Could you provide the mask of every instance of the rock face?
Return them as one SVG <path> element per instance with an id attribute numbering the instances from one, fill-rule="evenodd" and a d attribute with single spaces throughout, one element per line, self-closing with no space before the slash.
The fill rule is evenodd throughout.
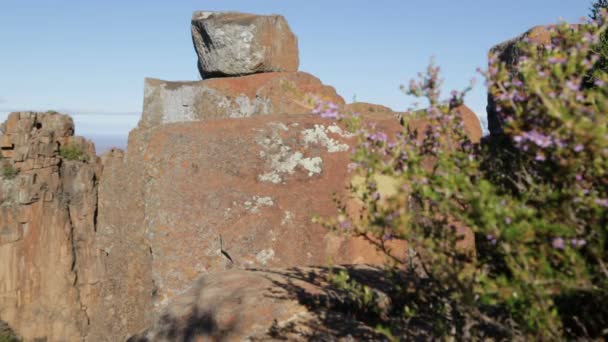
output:
<path id="1" fill-rule="evenodd" d="M 314 107 L 317 100 L 331 101 L 340 105 L 344 104 L 343 98 L 337 94 L 334 88 L 322 84 L 320 80 L 309 74 L 301 72 L 294 73 L 268 73 L 239 77 L 212 79 L 196 82 L 170 82 L 153 79 L 147 79 L 145 83 L 144 111 L 140 126 L 147 127 L 153 127 L 165 123 L 206 120 L 216 118 L 238 118 L 269 114 L 295 114 L 310 113 Z"/>
<path id="2" fill-rule="evenodd" d="M 215 273 L 201 277 L 190 290 L 173 301 L 150 327 L 129 339 L 129 342 L 151 342 L 224 340 L 243 341 L 273 340 L 307 341 L 314 340 L 324 341 L 351 340 L 381 340 L 385 338 L 375 331 L 374 327 L 355 317 L 347 310 L 348 296 L 327 290 L 329 270 L 321 268 L 294 268 L 288 270 L 282 269 L 260 270 L 234 270 Z M 383 291 L 389 285 L 381 277 L 382 273 L 379 269 L 362 266 L 347 268 L 350 276 L 361 281 L 382 298 L 387 296 Z"/>
<path id="3" fill-rule="evenodd" d="M 24 112 L 11 114 L 3 125 L 1 138 L 2 170 L 0 177 L 0 319 L 5 321 L 27 340 L 46 338 L 53 340 L 80 340 L 84 338 L 88 319 L 87 309 L 92 298 L 92 286 L 101 275 L 94 262 L 95 249 L 91 247 L 97 203 L 97 180 L 99 168 L 92 143 L 81 138 L 73 137 L 74 128 L 72 119 L 66 116 L 52 113 L 36 113 Z M 59 146 L 69 146 L 81 152 L 81 160 L 68 160 L 62 157 Z"/>
<path id="4" fill-rule="evenodd" d="M 146 79 L 144 112 L 137 128 L 130 132 L 127 151 L 113 150 L 98 158 L 92 143 L 74 135 L 74 125 L 70 117 L 54 113 L 12 113 L 0 129 L 0 318 L 27 341 L 39 339 L 53 341 L 121 341 L 149 326 L 142 339 L 188 340 L 195 336 L 222 338 L 251 338 L 291 327 L 291 322 L 301 322 L 316 328 L 288 333 L 286 339 L 348 336 L 348 329 L 337 333 L 323 315 L 315 315 L 294 297 L 283 299 L 267 297 L 269 287 L 276 296 L 291 295 L 293 283 L 316 296 L 324 283 L 306 284 L 323 270 L 299 268 L 288 272 L 284 268 L 317 265 L 362 263 L 380 265 L 387 261 L 368 241 L 334 234 L 312 221 L 314 216 L 329 217 L 337 213 L 332 194 L 343 195 L 351 180 L 347 170 L 350 149 L 357 141 L 342 125 L 309 114 L 318 100 L 333 102 L 342 108 L 344 101 L 334 90 L 307 73 L 297 72 L 297 42 L 281 16 L 262 17 L 232 13 L 195 13 L 192 32 L 206 76 L 256 74 L 191 82 L 174 82 Z M 363 116 L 391 136 L 402 129 L 396 114 L 382 107 L 365 104 Z M 482 133 L 473 112 L 464 110 L 465 128 L 475 142 Z M 377 339 L 370 328 L 353 321 L 361 339 Z M 395 241 L 392 253 L 406 259 L 407 243 Z M 264 272 L 242 270 L 261 267 L 284 269 Z M 206 275 L 185 297 L 181 297 L 201 275 Z M 164 309 L 176 297 L 178 304 Z M 425 123 L 417 121 L 410 124 L 423 127 Z"/>
<path id="5" fill-rule="evenodd" d="M 549 26 L 537 26 L 516 37 L 501 43 L 491 48 L 489 52 L 490 56 L 495 56 L 499 62 L 504 62 L 511 72 L 514 72 L 516 66 L 519 60 L 521 53 L 519 45 L 526 41 L 530 43 L 543 45 L 550 43 L 551 35 Z M 504 121 L 496 109 L 496 103 L 493 96 L 489 92 L 488 96 L 487 115 L 488 129 L 492 135 L 500 135 L 503 130 Z"/>
<path id="6" fill-rule="evenodd" d="M 342 263 L 382 261 L 371 245 L 332 234 L 311 220 L 316 215 L 329 216 L 336 212 L 331 193 L 344 191 L 347 184 L 348 151 L 355 139 L 333 122 L 311 115 L 266 115 L 236 119 L 223 119 L 165 124 L 152 128 L 139 128 L 131 133 L 128 152 L 122 164 L 119 160 L 105 165 L 100 192 L 99 231 L 105 231 L 111 227 L 138 227 L 145 234 L 146 250 L 140 253 L 151 258 L 149 269 L 155 284 L 148 296 L 158 310 L 179 293 L 183 293 L 200 274 L 232 268 L 263 267 L 286 267 L 306 265 L 324 265 L 331 261 Z M 374 119 L 380 127 L 393 132 L 401 127 L 392 115 L 386 115 Z M 142 203 L 130 206 L 123 216 L 114 214 L 121 203 Z M 105 217 L 115 217 L 117 222 L 105 223 Z"/>
<path id="7" fill-rule="evenodd" d="M 299 60 L 297 39 L 290 29 L 288 24 L 284 17 L 278 15 L 264 16 L 233 12 L 212 12 L 198 11 L 192 15 L 192 38 L 198 57 L 198 65 L 201 76 L 205 78 L 246 75 L 264 72 L 294 72 L 298 70 Z"/>

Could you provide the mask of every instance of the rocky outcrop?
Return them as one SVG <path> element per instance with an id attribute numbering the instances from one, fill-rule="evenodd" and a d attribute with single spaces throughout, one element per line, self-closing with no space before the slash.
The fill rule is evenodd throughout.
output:
<path id="1" fill-rule="evenodd" d="M 97 202 L 97 181 L 99 167 L 92 143 L 82 138 L 73 137 L 74 128 L 72 119 L 67 116 L 54 113 L 39 113 L 23 112 L 11 114 L 1 128 L 2 175 L 0 179 L 0 318 L 8 323 L 26 339 L 47 338 L 51 340 L 82 340 L 85 336 L 89 318 L 87 310 L 92 296 L 91 288 L 101 274 L 95 267 L 95 249 L 91 247 L 95 225 Z M 66 160 L 67 152 L 72 152 L 71 156 L 78 156 L 77 160 Z"/>
<path id="2" fill-rule="evenodd" d="M 309 74 L 301 72 L 294 73 L 266 73 L 240 77 L 218 78 L 195 82 L 171 82 L 152 79 L 145 79 L 144 109 L 140 127 L 148 128 L 167 123 L 191 121 L 198 121 L 221 118 L 239 118 L 270 114 L 295 114 L 310 113 L 315 106 L 317 101 L 330 101 L 340 105 L 344 104 L 343 98 L 337 94 L 333 87 L 322 84 L 319 79 Z"/>
<path id="3" fill-rule="evenodd" d="M 504 63 L 511 72 L 514 72 L 517 64 L 521 55 L 521 44 L 525 43 L 530 44 L 537 44 L 542 45 L 551 43 L 551 35 L 549 26 L 537 26 L 516 37 L 501 43 L 491 48 L 489 54 L 499 62 Z M 503 132 L 504 119 L 497 110 L 496 106 L 496 102 L 492 94 L 488 93 L 487 115 L 488 129 L 492 135 L 499 135 Z"/>
<path id="4" fill-rule="evenodd" d="M 287 22 L 283 16 L 277 15 L 264 16 L 233 12 L 218 12 L 196 11 L 192 17 L 192 37 L 198 57 L 198 65 L 201 76 L 205 78 L 232 76 L 240 76 L 264 72 L 294 72 L 298 70 L 299 63 L 298 44 L 296 36 L 291 31 Z"/>
<path id="5" fill-rule="evenodd" d="M 261 17 L 230 13 L 194 13 L 193 34 L 206 76 L 256 74 L 238 77 L 213 78 L 197 82 L 174 82 L 146 79 L 143 115 L 137 128 L 130 132 L 127 151 L 113 149 L 98 159 L 92 142 L 75 136 L 71 118 L 55 113 L 12 113 L 3 125 L 0 137 L 0 275 L 0 317 L 27 340 L 44 339 L 51 341 L 120 341 L 150 326 L 139 338 L 172 340 L 196 336 L 235 338 L 263 337 L 270 331 L 284 331 L 298 321 L 312 328 L 287 333 L 286 339 L 348 336 L 348 329 L 335 331 L 326 313 L 313 312 L 296 298 L 267 298 L 267 289 L 279 296 L 288 295 L 287 286 L 297 284 L 316 296 L 326 283 L 304 284 L 327 270 L 301 268 L 312 265 L 363 263 L 381 265 L 387 261 L 368 241 L 332 233 L 313 221 L 314 216 L 329 217 L 337 212 L 331 195 L 344 196 L 351 181 L 347 168 L 356 138 L 341 124 L 309 114 L 319 100 L 344 108 L 344 101 L 333 89 L 307 73 L 297 72 L 297 42 L 282 17 Z M 392 137 L 403 128 L 393 111 L 377 105 L 359 104 L 350 107 Z M 462 112 L 468 134 L 475 142 L 482 133 L 475 115 L 463 107 Z M 372 329 L 342 314 L 340 321 L 351 322 L 360 338 L 375 338 Z M 400 241 L 390 244 L 394 254 L 406 259 L 407 243 Z M 423 129 L 426 122 L 413 120 L 410 127 Z M 190 292 L 186 292 L 201 275 L 205 275 Z M 272 267 L 274 271 L 244 271 Z"/>
<path id="6" fill-rule="evenodd" d="M 346 293 L 330 290 L 329 281 L 331 270 L 323 268 L 294 268 L 290 269 L 250 270 L 233 270 L 206 275 L 197 280 L 192 288 L 172 302 L 149 328 L 130 338 L 128 342 L 158 342 L 208 340 L 221 341 L 225 340 L 242 341 L 275 340 L 304 341 L 316 340 L 323 341 L 346 340 L 383 340 L 384 336 L 378 333 L 367 317 L 356 316 Z M 373 291 L 380 306 L 388 306 L 385 290 L 389 287 L 382 270 L 370 267 L 358 266 L 346 269 L 338 267 L 333 272 L 346 270 L 352 278 L 359 280 Z"/>
<path id="7" fill-rule="evenodd" d="M 343 111 L 347 113 L 355 113 L 364 115 L 364 114 L 387 113 L 393 113 L 398 114 L 390 108 L 382 105 L 363 102 L 356 102 L 345 105 Z"/>
<path id="8" fill-rule="evenodd" d="M 100 192 L 99 231 L 107 231 L 105 217 L 118 218 L 110 226 L 139 227 L 150 250 L 140 253 L 151 256 L 150 271 L 154 280 L 154 289 L 147 295 L 158 310 L 188 287 L 199 275 L 232 268 L 269 267 L 286 267 L 308 265 L 324 265 L 331 261 L 342 263 L 365 262 L 383 262 L 371 245 L 332 234 L 311 220 L 316 215 L 331 216 L 335 211 L 331 193 L 344 191 L 347 184 L 348 149 L 356 140 L 339 125 L 312 115 L 267 115 L 236 119 L 224 119 L 166 124 L 147 129 L 141 128 L 131 133 L 128 151 L 124 161 L 114 160 L 105 166 Z M 375 118 L 378 125 L 389 131 L 398 130 L 400 126 L 392 115 Z M 115 214 L 119 203 L 136 203 L 122 217 Z"/>

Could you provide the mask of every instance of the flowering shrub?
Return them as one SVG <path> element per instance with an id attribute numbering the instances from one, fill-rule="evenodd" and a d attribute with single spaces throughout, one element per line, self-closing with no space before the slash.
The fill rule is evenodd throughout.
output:
<path id="1" fill-rule="evenodd" d="M 608 255 L 606 251 L 608 232 L 608 90 L 608 75 L 595 67 L 599 59 L 595 48 L 605 28 L 602 22 L 590 22 L 578 25 L 562 24 L 551 28 L 552 43 L 542 46 L 523 41 L 519 60 L 513 68 L 493 58 L 486 74 L 489 89 L 505 124 L 504 135 L 490 138 L 483 147 L 471 143 L 464 131 L 462 117 L 458 110 L 468 90 L 452 93 L 447 100 L 441 100 L 439 68 L 431 64 L 426 73 L 405 88 L 406 94 L 428 98 L 429 108 L 416 116 L 423 117 L 427 125 L 409 125 L 413 118 L 406 115 L 403 132 L 393 137 L 376 130 L 357 117 L 345 119 L 360 135 L 349 169 L 364 181 L 351 187 L 350 193 L 361 203 L 361 210 L 354 214 L 338 199 L 339 215 L 322 223 L 337 232 L 364 237 L 374 244 L 392 260 L 387 271 L 390 276 L 407 271 L 411 276 L 394 283 L 398 294 L 393 297 L 393 315 L 382 329 L 389 336 L 408 335 L 410 325 L 428 321 L 434 335 L 469 339 L 486 337 L 551 339 L 569 337 L 597 337 L 608 334 L 608 309 L 601 304 L 608 302 Z M 407 256 L 394 254 L 386 243 L 393 239 L 407 240 L 410 250 Z M 341 118 L 336 109 L 324 103 L 316 111 L 324 117 Z M 347 281 L 342 281 L 343 288 L 356 288 Z"/>

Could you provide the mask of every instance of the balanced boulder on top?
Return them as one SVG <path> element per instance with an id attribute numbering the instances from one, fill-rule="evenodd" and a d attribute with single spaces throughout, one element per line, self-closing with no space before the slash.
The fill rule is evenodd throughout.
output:
<path id="1" fill-rule="evenodd" d="M 198 65 L 201 76 L 205 78 L 232 76 L 239 76 L 264 72 L 293 72 L 298 70 L 299 63 L 297 37 L 293 33 L 284 17 L 279 15 L 264 16 L 233 12 L 219 12 L 195 11 L 192 18 L 192 35 L 194 46 L 198 56 Z"/>

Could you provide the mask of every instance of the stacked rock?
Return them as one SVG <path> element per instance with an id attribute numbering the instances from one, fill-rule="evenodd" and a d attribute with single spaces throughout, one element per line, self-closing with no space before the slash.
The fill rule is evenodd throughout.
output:
<path id="1" fill-rule="evenodd" d="M 233 12 L 218 12 L 198 11 L 193 13 L 192 22 L 192 38 L 198 57 L 198 67 L 201 75 L 204 79 L 216 77 L 240 76 L 266 72 L 296 72 L 299 66 L 298 47 L 297 37 L 293 33 L 284 17 L 279 15 L 264 16 Z"/>
<path id="2" fill-rule="evenodd" d="M 344 105 L 344 99 L 338 95 L 333 87 L 327 86 L 311 74 L 299 71 L 298 41 L 284 17 L 279 15 L 261 15 L 233 12 L 195 11 L 191 20 L 192 41 L 198 57 L 198 69 L 203 80 L 199 82 L 170 82 L 154 79 L 146 79 L 143 116 L 139 126 L 149 128 L 168 123 L 227 118 L 239 118 L 272 114 L 297 114 L 310 113 L 319 101 L 335 103 L 340 106 Z"/>

